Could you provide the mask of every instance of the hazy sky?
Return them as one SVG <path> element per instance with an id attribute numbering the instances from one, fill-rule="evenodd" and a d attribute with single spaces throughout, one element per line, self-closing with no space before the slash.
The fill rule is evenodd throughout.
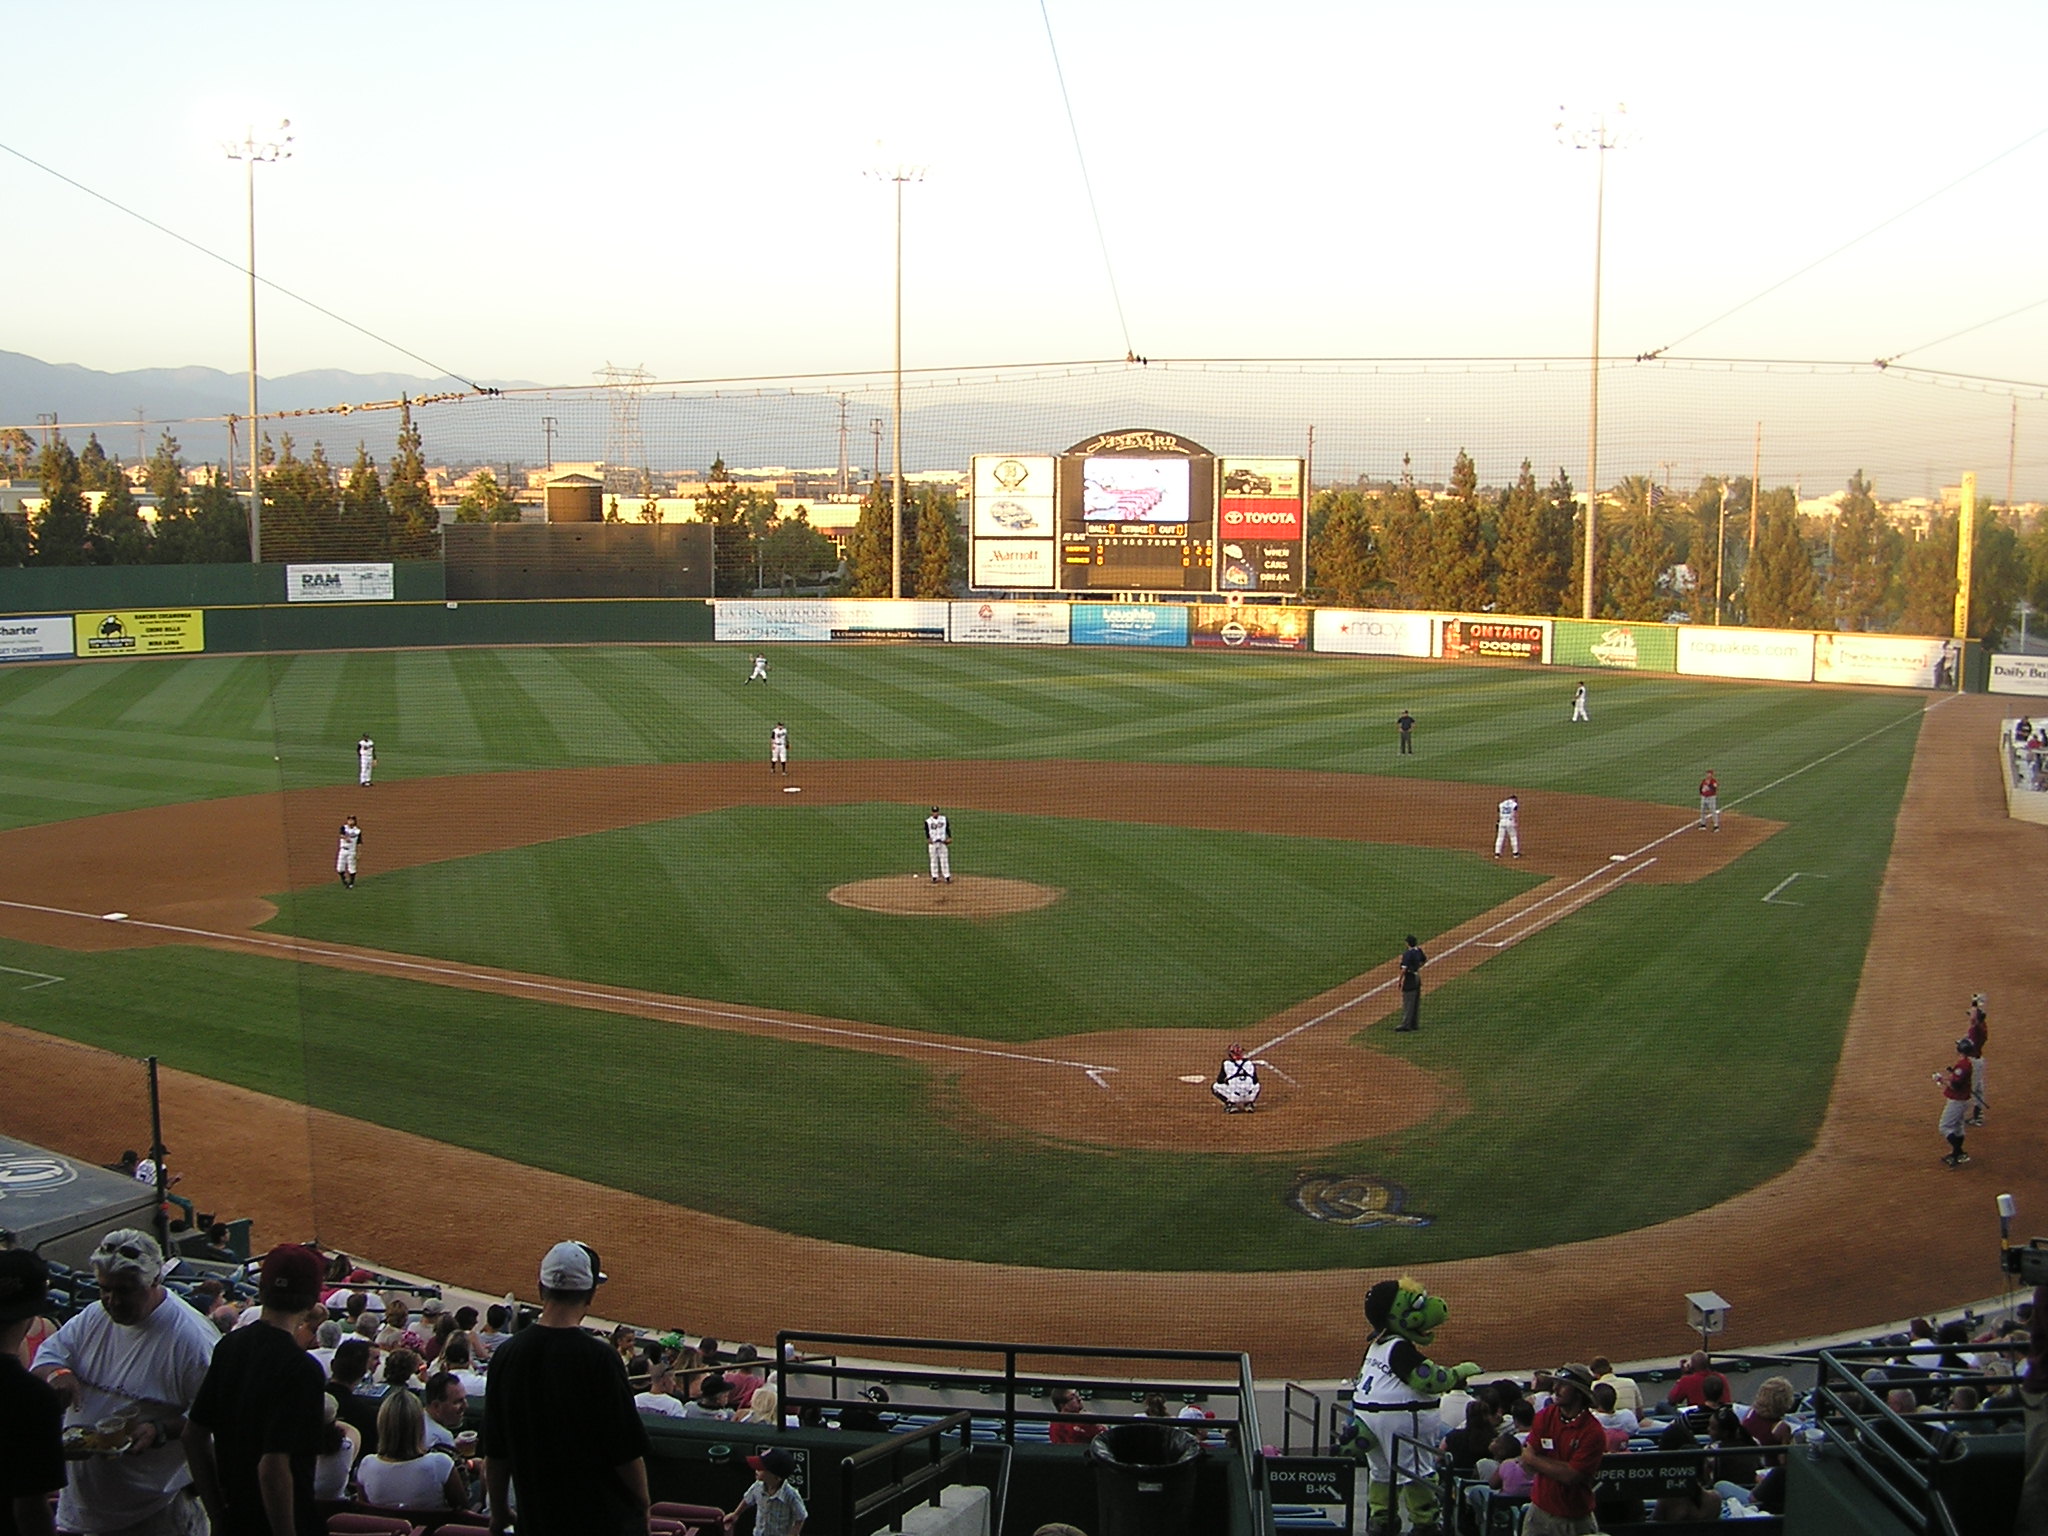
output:
<path id="1" fill-rule="evenodd" d="M 1625 101 L 1630 146 L 1607 155 L 1604 352 L 1661 347 L 2048 126 L 2038 78 L 2048 27 L 2044 4 L 1487 4 L 1046 0 L 1123 307 L 1118 321 L 1037 0 L 781 1 L 415 4 L 82 4 L 64 8 L 62 37 L 18 55 L 0 103 L 0 141 L 226 254 L 243 249 L 243 175 L 221 144 L 290 117 L 294 158 L 258 169 L 260 271 L 459 374 L 579 384 L 609 360 L 675 380 L 889 366 L 893 192 L 862 171 L 902 161 L 929 167 L 905 195 L 905 348 L 910 367 L 1122 356 L 1185 357 L 1582 354 L 1590 341 L 1595 155 L 1560 147 L 1552 123 Z M 2048 297 L 2048 134 L 1831 262 L 1677 348 L 1698 357 L 1875 358 L 2030 381 L 2048 379 L 2048 305 L 1939 346 L 1923 344 Z M 3 154 L 10 349 L 97 368 L 245 362 L 243 278 Z M 262 370 L 428 371 L 411 359 L 266 293 Z"/>

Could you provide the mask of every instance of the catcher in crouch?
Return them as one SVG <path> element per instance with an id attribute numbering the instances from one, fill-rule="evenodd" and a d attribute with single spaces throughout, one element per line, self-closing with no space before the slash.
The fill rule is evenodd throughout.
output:
<path id="1" fill-rule="evenodd" d="M 1229 1048 L 1211 1086 L 1212 1092 L 1230 1113 L 1254 1111 L 1261 1091 L 1256 1062 L 1246 1059 L 1241 1047 L 1233 1043 Z"/>

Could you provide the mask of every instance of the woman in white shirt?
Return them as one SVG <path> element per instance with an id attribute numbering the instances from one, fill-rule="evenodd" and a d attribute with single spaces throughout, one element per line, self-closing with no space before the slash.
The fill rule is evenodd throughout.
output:
<path id="1" fill-rule="evenodd" d="M 467 1501 L 467 1488 L 452 1458 L 442 1452 L 425 1451 L 425 1416 L 419 1400 L 401 1386 L 391 1389 L 377 1415 L 378 1453 L 363 1458 L 356 1472 L 364 1501 L 384 1509 L 462 1509 Z"/>
<path id="2" fill-rule="evenodd" d="M 346 1421 L 338 1420 L 338 1400 L 330 1393 L 322 1392 L 324 1423 L 321 1442 L 322 1450 L 315 1463 L 314 1496 L 317 1501 L 342 1501 L 348 1498 L 348 1487 L 362 1444 L 360 1431 Z"/>

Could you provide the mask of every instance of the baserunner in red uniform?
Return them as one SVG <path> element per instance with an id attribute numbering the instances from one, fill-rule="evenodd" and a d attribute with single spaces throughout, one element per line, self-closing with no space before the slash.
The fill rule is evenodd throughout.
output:
<path id="1" fill-rule="evenodd" d="M 1699 826 L 1702 830 L 1707 827 L 1710 815 L 1714 831 L 1720 830 L 1720 814 L 1718 802 L 1718 783 L 1715 773 L 1710 768 L 1701 780 L 1699 786 Z"/>

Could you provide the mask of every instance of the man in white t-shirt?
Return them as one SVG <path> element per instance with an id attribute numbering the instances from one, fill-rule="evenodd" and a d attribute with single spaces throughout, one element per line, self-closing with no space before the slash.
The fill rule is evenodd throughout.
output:
<path id="1" fill-rule="evenodd" d="M 651 1366 L 647 1390 L 637 1393 L 634 1399 L 635 1405 L 640 1413 L 679 1418 L 684 1416 L 684 1405 L 674 1395 L 674 1382 L 672 1366 L 667 1362 L 657 1359 Z"/>
<path id="2" fill-rule="evenodd" d="M 213 1323 L 162 1287 L 162 1250 L 151 1235 L 133 1228 L 109 1232 L 90 1258 L 102 1295 L 41 1344 L 33 1370 L 64 1400 L 67 1426 L 94 1428 L 103 1420 L 126 1417 L 129 1452 L 74 1461 L 58 1507 L 58 1528 L 91 1536 L 193 1536 L 207 1525 L 194 1494 L 181 1440 L 187 1410 L 196 1396 L 220 1336 Z"/>

